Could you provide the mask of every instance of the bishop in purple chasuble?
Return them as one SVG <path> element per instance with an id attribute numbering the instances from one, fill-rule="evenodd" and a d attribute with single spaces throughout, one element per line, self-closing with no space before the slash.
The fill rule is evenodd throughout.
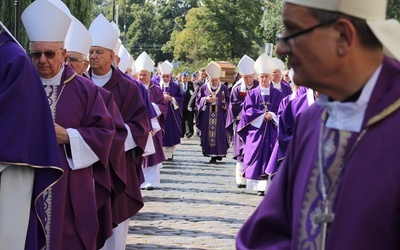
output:
<path id="1" fill-rule="evenodd" d="M 180 144 L 180 139 L 182 127 L 183 105 L 183 92 L 179 84 L 171 80 L 170 80 L 167 87 L 161 80 L 160 85 L 163 92 L 168 94 L 176 100 L 171 102 L 167 101 L 167 105 L 168 109 L 164 127 L 165 133 L 163 137 L 163 147 L 172 147 L 176 145 Z"/>
<path id="2" fill-rule="evenodd" d="M 60 181 L 44 194 L 47 206 L 52 208 L 51 214 L 48 214 L 48 219 L 44 225 L 49 236 L 48 249 L 77 249 L 81 248 L 92 249 L 96 247 L 96 241 L 98 230 L 97 207 L 95 187 L 93 181 L 97 182 L 95 172 L 107 171 L 104 167 L 108 165 L 108 158 L 111 144 L 115 131 L 114 123 L 97 88 L 90 80 L 76 74 L 71 67 L 65 64 L 60 85 L 44 85 L 55 122 L 66 129 L 75 129 L 97 157 L 101 163 L 101 169 L 94 170 L 92 166 L 74 170 L 70 169 L 70 159 L 75 157 L 71 152 L 70 145 L 59 145 L 60 154 L 62 159 L 64 174 Z"/>
<path id="3" fill-rule="evenodd" d="M 133 139 L 138 146 L 125 152 L 126 170 L 126 190 L 113 201 L 113 217 L 114 215 L 113 222 L 117 225 L 126 220 L 138 212 L 143 206 L 143 199 L 140 190 L 140 185 L 143 179 L 141 166 L 143 158 L 142 155 L 144 151 L 150 130 L 149 120 L 146 107 L 136 84 L 122 75 L 119 70 L 116 70 L 112 65 L 112 75 L 108 82 L 103 87 L 112 93 L 116 104 L 120 112 L 125 124 L 129 127 L 132 134 Z"/>
<path id="4" fill-rule="evenodd" d="M 196 125 L 201 132 L 201 142 L 202 152 L 204 156 L 216 157 L 220 156 L 221 157 L 226 156 L 229 145 L 227 133 L 225 128 L 227 113 L 227 109 L 229 105 L 229 90 L 225 85 L 221 83 L 214 90 L 211 86 L 210 81 L 200 87 L 197 93 L 196 100 L 196 107 L 197 111 L 196 116 Z M 214 94 L 217 98 L 217 102 L 213 104 L 206 102 L 206 97 Z"/>
<path id="5" fill-rule="evenodd" d="M 243 140 L 245 145 L 243 151 L 244 155 L 243 164 L 243 178 L 255 180 L 265 179 L 265 170 L 277 137 L 277 124 L 272 120 L 266 120 L 262 118 L 268 112 L 274 113 L 276 115 L 280 103 L 283 97 L 282 93 L 273 87 L 263 88 L 270 93 L 264 94 L 260 86 L 249 92 L 243 104 L 242 116 L 238 126 L 238 134 Z M 254 124 L 258 121 L 258 125 Z"/>
<path id="6" fill-rule="evenodd" d="M 286 157 L 272 182 L 267 194 L 259 206 L 239 231 L 236 241 L 236 249 L 320 249 L 321 245 L 323 221 L 328 221 L 325 250 L 339 249 L 343 250 L 362 249 L 366 250 L 383 249 L 399 249 L 399 216 L 400 170 L 396 163 L 400 162 L 400 156 L 397 152 L 400 135 L 397 131 L 400 123 L 400 62 L 385 57 L 375 85 L 369 98 L 359 132 L 329 128 L 326 126 L 327 112 L 322 106 L 314 104 L 298 116 Z M 321 175 L 324 181 L 328 195 L 328 207 L 330 216 L 321 222 L 321 214 L 324 214 L 321 187 Z"/>

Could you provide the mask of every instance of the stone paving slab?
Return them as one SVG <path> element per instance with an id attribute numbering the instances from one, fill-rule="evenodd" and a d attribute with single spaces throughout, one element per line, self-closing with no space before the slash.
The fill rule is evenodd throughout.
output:
<path id="1" fill-rule="evenodd" d="M 236 188 L 235 179 L 235 163 L 231 156 L 231 148 L 226 158 L 216 164 L 207 163 L 210 158 L 202 156 L 198 137 L 188 139 L 182 139 L 182 143 L 178 146 L 173 161 L 165 161 L 161 170 L 161 187 L 151 191 L 143 190 L 142 193 L 146 204 L 136 215 L 131 218 L 126 249 L 130 250 L 139 249 L 235 249 L 235 237 L 243 222 L 250 216 L 261 201 L 263 197 L 257 196 L 255 192 Z"/>

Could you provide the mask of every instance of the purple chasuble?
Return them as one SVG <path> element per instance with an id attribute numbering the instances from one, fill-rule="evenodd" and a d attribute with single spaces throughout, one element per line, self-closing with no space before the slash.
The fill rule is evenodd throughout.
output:
<path id="1" fill-rule="evenodd" d="M 97 180 L 101 178 L 102 183 L 96 182 L 96 197 L 98 210 L 99 230 L 97 238 L 97 250 L 104 246 L 105 241 L 113 234 L 112 229 L 115 225 L 112 224 L 113 213 L 112 204 L 116 198 L 123 193 L 126 187 L 126 171 L 125 152 L 124 148 L 127 135 L 127 131 L 122 117 L 114 101 L 113 96 L 109 91 L 101 87 L 97 87 L 109 112 L 113 119 L 116 130 L 110 149 L 108 173 L 104 176 L 103 172 L 94 171 L 94 175 Z M 99 190 L 101 190 L 109 193 L 109 196 L 101 196 Z M 96 162 L 93 166 L 100 164 L 100 162 Z M 107 187 L 104 183 L 109 185 Z"/>
<path id="2" fill-rule="evenodd" d="M 149 120 L 146 108 L 138 88 L 136 84 L 129 79 L 124 77 L 121 73 L 112 66 L 112 75 L 108 82 L 103 87 L 112 93 L 116 104 L 121 114 L 125 124 L 129 126 L 134 140 L 138 144 L 136 148 L 129 150 L 125 152 L 126 170 L 126 188 L 124 192 L 113 200 L 113 223 L 116 225 L 126 220 L 138 212 L 144 205 L 142 196 L 140 190 L 140 186 L 143 179 L 143 175 L 141 166 L 143 157 L 142 156 L 147 140 L 150 131 Z M 91 75 L 91 70 L 89 72 Z"/>
<path id="3" fill-rule="evenodd" d="M 205 83 L 199 88 L 196 98 L 196 106 L 197 112 L 196 125 L 201 132 L 201 143 L 202 151 L 204 156 L 226 156 L 229 145 L 227 133 L 225 128 L 227 113 L 227 108 L 229 105 L 229 96 L 230 94 L 228 89 L 224 84 L 220 83 L 220 88 L 216 90 L 216 92 L 212 92 L 209 86 L 211 83 Z M 218 102 L 214 105 L 206 101 L 207 96 L 209 96 L 213 93 L 215 93 Z"/>
<path id="4" fill-rule="evenodd" d="M 108 166 L 108 158 L 112 139 L 115 133 L 115 129 L 113 121 L 96 86 L 88 79 L 75 73 L 71 67 L 65 65 L 61 80 L 61 84 L 57 86 L 45 85 L 45 90 L 48 96 L 48 100 L 57 124 L 65 128 L 72 128 L 77 130 L 85 142 L 97 156 L 102 164 L 95 166 L 101 169 L 95 169 L 91 167 L 75 170 L 71 170 L 66 157 L 71 157 L 69 150 L 69 145 L 59 145 L 60 154 L 62 159 L 64 174 L 60 181 L 46 195 L 46 203 L 53 208 L 51 219 L 47 221 L 45 226 L 50 236 L 48 249 L 92 249 L 96 247 L 96 239 L 99 228 L 97 217 L 96 194 L 93 181 L 97 182 L 94 172 L 106 171 L 105 167 Z"/>
<path id="5" fill-rule="evenodd" d="M 169 93 L 170 97 L 174 97 L 179 106 L 176 110 L 172 102 L 167 101 L 168 112 L 167 113 L 164 130 L 165 132 L 163 139 L 163 147 L 171 147 L 180 144 L 180 139 L 182 127 L 183 103 L 183 92 L 179 84 L 171 80 L 168 87 L 164 86 L 161 86 L 164 93 Z"/>
<path id="6" fill-rule="evenodd" d="M 277 125 L 272 121 L 263 121 L 259 129 L 250 123 L 261 115 L 264 115 L 268 111 L 276 114 L 279 106 L 279 104 L 283 97 L 282 93 L 278 90 L 271 87 L 269 88 L 270 92 L 269 95 L 261 95 L 260 85 L 259 87 L 249 91 L 243 105 L 242 117 L 238 126 L 238 134 L 243 140 L 245 144 L 243 151 L 244 155 L 243 164 L 243 176 L 248 179 L 258 180 L 264 178 L 265 178 L 265 170 L 277 137 Z"/>
<path id="7" fill-rule="evenodd" d="M 153 141 L 155 149 L 155 153 L 144 158 L 143 167 L 154 166 L 164 161 L 165 157 L 162 146 L 162 142 L 163 132 L 165 124 L 165 120 L 167 115 L 167 108 L 168 110 L 167 102 L 164 97 L 163 93 L 160 87 L 151 82 L 147 91 L 149 99 L 151 102 L 157 105 L 161 112 L 160 116 L 157 119 L 162 130 L 157 131 L 153 137 Z"/>
<path id="8" fill-rule="evenodd" d="M 226 125 L 227 132 L 229 133 L 232 138 L 233 144 L 233 148 L 232 155 L 234 159 L 238 161 L 243 162 L 243 149 L 244 145 L 242 140 L 240 138 L 237 133 L 237 125 L 239 124 L 243 103 L 247 94 L 249 90 L 258 87 L 259 83 L 257 80 L 253 80 L 253 86 L 249 89 L 246 88 L 245 92 L 241 92 L 241 86 L 240 84 L 234 87 L 233 88 L 230 95 L 230 102 L 228 110 Z"/>
<path id="9" fill-rule="evenodd" d="M 276 143 L 276 150 L 274 149 L 275 153 L 272 154 L 266 170 L 266 173 L 270 175 L 274 175 L 277 171 L 280 164 L 283 160 L 286 154 L 289 143 L 292 137 L 296 119 L 298 115 L 309 107 L 307 92 L 301 96 L 289 101 L 279 118 L 278 139 Z M 281 101 L 285 100 L 286 96 L 285 98 Z"/>
<path id="10" fill-rule="evenodd" d="M 398 152 L 398 145 L 400 134 L 396 132 L 400 123 L 400 62 L 385 57 L 376 83 L 368 102 L 360 133 L 351 133 L 323 127 L 323 138 L 319 139 L 321 128 L 323 109 L 320 105 L 312 105 L 298 116 L 286 157 L 271 185 L 264 199 L 254 213 L 245 223 L 239 232 L 236 241 L 236 249 L 297 249 L 307 246 L 318 250 L 320 235 L 320 226 L 311 218 L 319 213 L 321 199 L 319 182 L 318 151 L 322 152 L 322 162 L 325 184 L 328 190 L 335 181 L 337 186 L 329 197 L 330 211 L 334 213 L 333 221 L 329 223 L 326 244 L 326 250 L 340 249 L 345 250 L 361 249 L 367 250 L 400 248 L 399 235 L 400 199 L 400 169 L 396 164 L 400 159 Z M 333 159 L 341 159 L 334 163 Z M 338 179 L 337 174 L 342 171 Z"/>
<path id="11" fill-rule="evenodd" d="M 27 238 L 21 240 L 25 241 L 25 249 L 41 249 L 46 243 L 45 233 L 42 226 L 48 218 L 46 211 L 51 211 L 53 207 L 47 207 L 43 199 L 43 194 L 48 192 L 51 185 L 57 182 L 62 174 L 60 155 L 58 149 L 54 126 L 49 107 L 42 83 L 30 59 L 22 48 L 5 32 L 0 32 L 0 105 L 1 109 L 0 116 L 0 148 L 0 161 L 4 164 L 21 165 L 34 168 L 35 172 Z"/>

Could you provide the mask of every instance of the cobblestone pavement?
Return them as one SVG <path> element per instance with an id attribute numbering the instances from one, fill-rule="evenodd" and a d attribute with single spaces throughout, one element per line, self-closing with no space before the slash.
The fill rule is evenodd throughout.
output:
<path id="1" fill-rule="evenodd" d="M 235 249 L 235 237 L 243 222 L 250 216 L 261 201 L 263 197 L 257 196 L 255 191 L 248 191 L 244 189 L 237 189 L 235 181 L 235 163 L 231 156 L 231 148 L 226 158 L 216 164 L 207 163 L 210 158 L 202 156 L 198 137 L 189 139 L 182 139 L 182 143 L 178 146 L 173 161 L 164 162 L 161 171 L 161 187 L 152 191 L 142 190 L 146 205 L 136 215 L 131 218 L 126 249 Z"/>

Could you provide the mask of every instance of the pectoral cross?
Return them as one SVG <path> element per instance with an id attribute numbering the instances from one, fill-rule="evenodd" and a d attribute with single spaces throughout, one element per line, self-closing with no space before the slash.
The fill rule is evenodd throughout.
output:
<path id="1" fill-rule="evenodd" d="M 330 213 L 329 210 L 328 202 L 326 201 L 325 203 L 323 200 L 323 208 L 324 206 L 323 212 L 320 212 L 314 216 L 313 220 L 316 224 L 320 224 L 322 228 L 321 229 L 322 238 L 321 243 L 321 250 L 324 250 L 325 248 L 326 241 L 327 229 L 328 223 L 332 223 L 332 222 L 334 218 L 334 213 Z"/>

